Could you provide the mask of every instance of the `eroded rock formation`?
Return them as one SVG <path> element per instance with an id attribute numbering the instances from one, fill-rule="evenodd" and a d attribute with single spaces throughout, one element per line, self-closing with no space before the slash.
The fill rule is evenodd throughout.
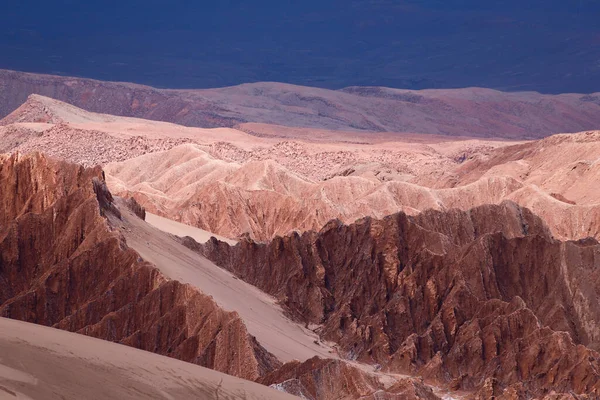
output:
<path id="1" fill-rule="evenodd" d="M 47 158 L 41 154 L 23 155 L 17 153 L 11 156 L 0 156 L 0 287 L 0 315 L 81 333 L 192 362 L 240 377 L 253 380 L 277 367 L 281 364 L 249 335 L 243 322 L 235 312 L 225 312 L 209 297 L 190 286 L 166 279 L 161 273 L 127 246 L 118 232 L 112 230 L 101 214 L 118 212 L 112 203 L 112 196 L 106 189 L 100 168 L 88 169 Z"/>
<path id="2" fill-rule="evenodd" d="M 297 369 L 298 361 L 283 365 L 248 333 L 243 321 L 236 312 L 223 311 L 211 298 L 192 286 L 168 279 L 150 263 L 143 261 L 137 253 L 128 247 L 122 236 L 109 222 L 108 215 L 118 218 L 121 214 L 105 184 L 103 173 L 99 168 L 89 169 L 48 158 L 40 154 L 0 156 L 0 185 L 3 189 L 0 204 L 0 316 L 46 325 L 119 343 L 201 365 L 229 374 L 263 383 L 291 393 L 295 393 L 286 381 L 295 380 L 311 387 L 307 395 L 315 394 L 320 398 L 353 398 L 376 395 L 380 398 L 387 393 L 401 393 L 413 398 L 437 399 L 429 387 L 409 378 L 386 385 L 375 375 L 339 360 L 312 359 Z M 142 218 L 144 210 L 134 201 L 122 201 Z M 346 382 L 338 392 L 332 382 Z"/>
<path id="3" fill-rule="evenodd" d="M 343 355 L 359 361 L 381 364 L 384 371 L 417 375 L 431 381 L 441 382 L 451 388 L 486 393 L 505 398 L 526 398 L 549 395 L 552 391 L 600 396 L 600 355 L 595 351 L 600 345 L 600 314 L 598 274 L 600 246 L 594 239 L 565 242 L 555 241 L 540 218 L 510 202 L 499 205 L 486 205 L 467 211 L 429 211 L 413 217 L 400 213 L 378 220 L 366 218 L 349 226 L 334 220 L 320 231 L 277 238 L 265 245 L 245 239 L 233 247 L 213 239 L 202 246 L 186 238 L 185 243 L 252 284 L 277 297 L 297 320 L 320 325 L 321 338 L 337 342 Z"/>
<path id="4" fill-rule="evenodd" d="M 213 239 L 203 246 L 187 238 L 182 241 L 240 277 L 279 299 L 293 318 L 317 330 L 323 340 L 336 342 L 341 356 L 355 361 L 313 359 L 282 365 L 251 336 L 237 313 L 224 311 L 212 299 L 191 286 L 168 279 L 127 246 L 121 234 L 103 216 L 120 216 L 99 168 L 87 169 L 34 154 L 17 154 L 0 158 L 0 315 L 85 334 L 188 361 L 314 399 L 347 398 L 440 398 L 429 384 L 466 392 L 476 398 L 555 398 L 572 393 L 593 398 L 600 395 L 600 306 L 598 302 L 600 246 L 594 239 L 565 242 L 556 241 L 540 218 L 510 202 L 478 207 L 468 211 L 428 211 L 412 217 L 400 212 L 380 220 L 365 218 L 349 226 L 333 220 L 320 231 L 295 234 L 261 244 L 245 239 L 233 247 Z M 142 209 L 131 203 L 132 208 L 142 215 Z"/>
<path id="5" fill-rule="evenodd" d="M 359 368 L 341 360 L 324 360 L 315 357 L 304 362 L 291 362 L 286 364 L 279 369 L 260 378 L 259 382 L 305 399 L 316 400 L 329 400 L 346 398 L 350 399 L 357 398 L 368 400 L 416 399 L 431 400 L 437 400 L 441 399 L 431 389 L 418 380 L 407 378 L 397 378 L 387 387 L 378 379 L 376 375 L 367 373 Z"/>

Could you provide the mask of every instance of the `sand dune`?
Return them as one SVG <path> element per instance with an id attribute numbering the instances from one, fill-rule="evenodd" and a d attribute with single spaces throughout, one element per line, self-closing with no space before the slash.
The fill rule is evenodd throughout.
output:
<path id="1" fill-rule="evenodd" d="M 8 319 L 0 318 L 0 398 L 5 399 L 139 399 L 180 399 L 184 398 L 221 399 L 291 399 L 295 397 L 253 382 L 247 381 L 195 365 L 126 346 L 42 326 Z"/>

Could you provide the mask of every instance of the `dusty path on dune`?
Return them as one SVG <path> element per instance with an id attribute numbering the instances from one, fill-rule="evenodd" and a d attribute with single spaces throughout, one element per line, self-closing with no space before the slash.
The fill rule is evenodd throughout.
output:
<path id="1" fill-rule="evenodd" d="M 283 362 L 287 362 L 295 359 L 303 361 L 314 356 L 325 358 L 336 358 L 336 351 L 324 343 L 320 343 L 318 335 L 287 318 L 280 307 L 273 298 L 251 285 L 235 277 L 198 254 L 178 243 L 173 237 L 138 218 L 125 207 L 120 207 L 123 215 L 122 222 L 112 216 L 110 222 L 121 230 L 125 237 L 128 245 L 135 250 L 146 260 L 156 265 L 159 270 L 169 278 L 193 285 L 202 292 L 213 297 L 216 302 L 225 310 L 237 312 L 243 320 L 250 334 L 256 337 L 261 345 Z"/>
<path id="2" fill-rule="evenodd" d="M 122 345 L 56 329 L 9 319 L 0 318 L 0 399 L 42 399 L 46 400 L 63 399 L 123 399 L 161 399 L 168 400 L 188 398 L 217 399 L 293 399 L 294 397 L 259 384 L 237 378 L 189 363 Z"/>

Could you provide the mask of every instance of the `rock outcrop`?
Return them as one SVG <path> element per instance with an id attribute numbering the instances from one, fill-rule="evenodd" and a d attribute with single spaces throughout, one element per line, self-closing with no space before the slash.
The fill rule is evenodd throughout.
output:
<path id="1" fill-rule="evenodd" d="M 328 360 L 312 359 L 302 365 L 295 361 L 283 365 L 250 334 L 238 313 L 222 310 L 212 298 L 191 285 L 168 279 L 153 265 L 141 259 L 138 253 L 128 247 L 123 235 L 108 222 L 122 215 L 104 181 L 104 175 L 100 168 L 89 169 L 49 158 L 37 153 L 28 155 L 0 155 L 0 185 L 3 189 L 0 199 L 0 316 L 45 325 L 118 343 L 186 361 L 249 380 L 254 380 L 290 393 L 296 393 L 289 383 L 294 380 L 310 386 L 307 395 L 315 394 L 320 398 L 383 398 L 391 393 L 403 393 L 412 398 L 436 399 L 430 387 L 410 378 L 385 380 L 338 359 Z M 125 207 L 129 207 L 142 219 L 144 211 L 135 201 L 128 200 L 117 203 Z M 343 391 L 334 392 L 331 384 L 336 381 L 349 383 L 338 387 Z"/>
<path id="2" fill-rule="evenodd" d="M 399 211 L 414 215 L 427 209 L 445 210 L 456 208 L 464 210 L 487 204 L 497 204 L 508 199 L 530 209 L 543 218 L 555 237 L 564 240 L 578 240 L 589 236 L 600 239 L 600 205 L 597 201 L 599 194 L 597 181 L 600 177 L 600 164 L 594 161 L 600 157 L 600 132 L 586 132 L 571 135 L 557 135 L 540 141 L 490 150 L 489 160 L 485 161 L 488 156 L 475 157 L 457 168 L 457 164 L 447 163 L 449 156 L 435 158 L 431 153 L 421 153 L 397 162 L 396 167 L 403 163 L 412 164 L 411 170 L 393 180 L 382 180 L 374 175 L 348 176 L 342 174 L 326 180 L 313 180 L 270 159 L 230 162 L 214 158 L 199 145 L 185 144 L 164 152 L 149 154 L 122 162 L 109 164 L 106 168 L 110 187 L 116 194 L 133 197 L 149 211 L 232 239 L 247 234 L 255 240 L 264 241 L 296 231 L 318 230 L 331 219 L 338 218 L 347 224 L 365 216 L 380 218 Z M 306 162 L 319 155 L 303 152 L 301 145 L 284 147 Z M 434 178 L 429 169 L 433 165 L 447 172 L 447 176 L 434 183 L 438 188 L 428 187 Z M 384 158 L 401 157 L 406 151 L 390 151 Z M 324 171 L 328 170 L 326 164 L 315 163 Z M 343 162 L 351 162 L 353 156 Z"/>
<path id="3" fill-rule="evenodd" d="M 295 318 L 308 324 L 318 324 L 321 337 L 338 343 L 343 356 L 360 361 L 381 364 L 383 371 L 416 375 L 456 390 L 490 390 L 500 398 L 526 398 L 549 395 L 551 391 L 600 396 L 600 355 L 594 350 L 600 347 L 600 312 L 598 274 L 600 246 L 594 239 L 563 242 L 554 239 L 541 219 L 510 201 L 498 205 L 486 205 L 467 211 L 430 211 L 414 216 L 399 213 L 380 220 L 366 218 L 348 226 L 334 220 L 320 231 L 277 238 L 265 245 L 245 239 L 233 247 L 215 240 L 199 245 L 188 238 L 183 242 L 241 278 L 276 296 Z"/>
<path id="4" fill-rule="evenodd" d="M 167 279 L 156 269 L 128 247 L 119 233 L 112 230 L 101 214 L 118 212 L 112 203 L 112 197 L 105 185 L 100 168 L 89 169 L 47 158 L 41 154 L 23 155 L 18 153 L 11 156 L 0 156 L 0 304 L 0 315 L 81 333 L 188 361 L 236 376 L 253 380 L 277 368 L 281 364 L 249 335 L 243 322 L 235 312 L 224 311 L 210 298 L 191 286 Z"/>
<path id="5" fill-rule="evenodd" d="M 197 145 L 185 144 L 164 152 L 159 152 L 106 166 L 107 180 L 113 192 L 124 197 L 133 197 L 149 211 L 227 237 L 237 237 L 247 234 L 255 240 L 269 240 L 278 235 L 285 235 L 292 231 L 318 230 L 333 218 L 339 218 L 347 224 L 367 215 L 380 218 L 401 210 L 413 215 L 428 208 L 440 209 L 457 207 L 465 209 L 488 203 L 499 203 L 505 196 L 522 188 L 522 184 L 512 178 L 496 177 L 482 180 L 464 187 L 436 190 L 401 181 L 383 181 L 356 176 L 339 176 L 323 181 L 312 181 L 271 160 L 253 161 L 240 164 L 215 159 Z"/>
<path id="6" fill-rule="evenodd" d="M 304 362 L 291 362 L 286 364 L 279 369 L 260 378 L 259 382 L 305 399 L 315 400 L 351 399 L 378 400 L 407 399 L 440 400 L 430 387 L 423 384 L 421 380 L 406 377 L 402 378 L 388 379 L 389 384 L 387 386 L 378 378 L 377 374 L 365 372 L 359 368 L 341 360 L 321 359 L 315 357 Z"/>

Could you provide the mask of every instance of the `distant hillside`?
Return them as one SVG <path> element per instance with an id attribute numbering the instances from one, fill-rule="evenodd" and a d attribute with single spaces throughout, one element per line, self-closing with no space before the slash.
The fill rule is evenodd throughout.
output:
<path id="1" fill-rule="evenodd" d="M 231 127 L 241 123 L 254 122 L 287 126 L 352 131 L 393 132 L 412 132 L 461 136 L 517 138 L 538 138 L 557 133 L 574 132 L 600 128 L 600 93 L 584 95 L 578 94 L 544 95 L 533 92 L 508 93 L 488 89 L 474 88 L 414 91 L 373 87 L 351 87 L 338 91 L 276 83 L 255 83 L 217 89 L 191 90 L 165 90 L 127 83 L 104 82 L 86 79 L 31 74 L 0 70 L 0 116 L 6 116 L 25 102 L 30 94 L 35 93 L 63 101 L 89 111 L 172 122 L 187 126 L 206 127 Z"/>

